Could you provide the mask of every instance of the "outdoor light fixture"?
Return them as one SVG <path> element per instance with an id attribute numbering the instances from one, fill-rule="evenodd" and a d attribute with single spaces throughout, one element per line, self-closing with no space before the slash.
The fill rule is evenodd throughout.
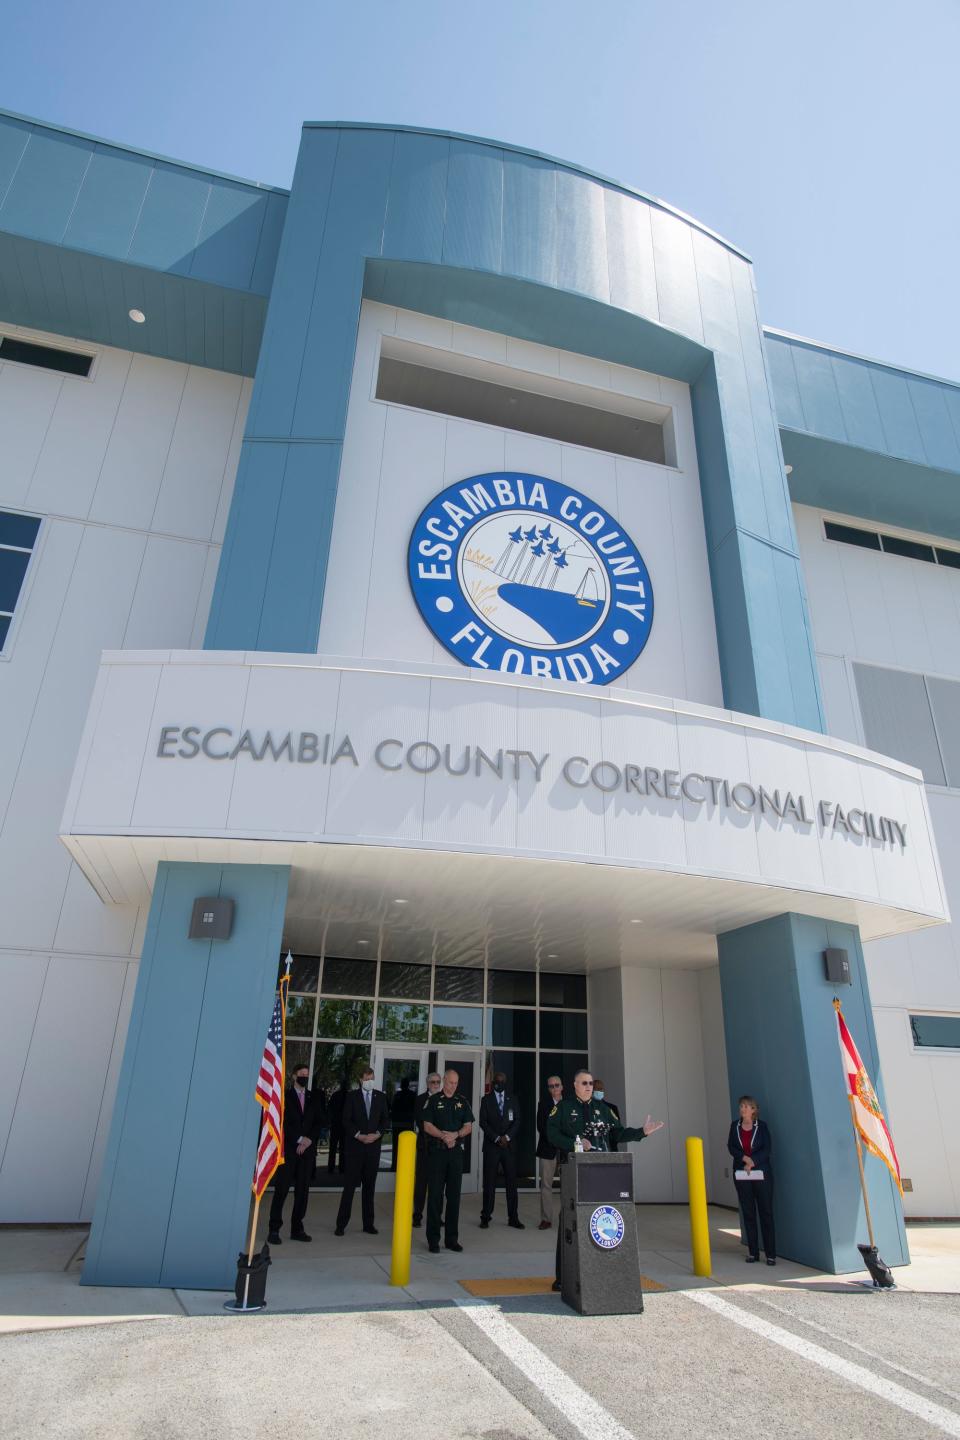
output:
<path id="1" fill-rule="evenodd" d="M 137 324 L 141 324 L 145 323 L 146 317 L 143 311 L 136 308 L 131 308 L 128 312 L 130 320 Z"/>
<path id="2" fill-rule="evenodd" d="M 234 900 L 215 897 L 200 897 L 194 901 L 192 911 L 188 937 L 206 940 L 224 940 L 229 938 L 232 930 L 234 910 Z"/>

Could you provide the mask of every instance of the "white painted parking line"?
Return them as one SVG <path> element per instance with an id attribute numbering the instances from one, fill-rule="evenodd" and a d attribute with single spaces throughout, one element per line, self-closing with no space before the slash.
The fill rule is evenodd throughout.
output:
<path id="1" fill-rule="evenodd" d="M 811 1328 L 871 1359 L 877 1360 L 887 1368 L 895 1371 L 914 1381 L 918 1382 L 960 1404 L 960 1394 L 947 1388 L 926 1376 L 887 1359 L 882 1355 L 811 1319 L 799 1316 L 784 1306 L 778 1305 L 769 1299 L 768 1295 L 750 1291 L 751 1298 L 765 1306 L 774 1310 L 806 1328 Z M 879 1303 L 887 1303 L 885 1298 Z"/>
<path id="2" fill-rule="evenodd" d="M 457 1299 L 458 1307 L 528 1380 L 536 1386 L 561 1412 L 586 1440 L 635 1440 L 634 1435 L 618 1423 L 611 1414 L 511 1324 L 498 1308 L 488 1302 Z"/>
<path id="3" fill-rule="evenodd" d="M 686 1298 L 836 1375 L 894 1405 L 950 1436 L 960 1438 L 960 1415 L 922 1397 L 893 1382 L 883 1379 L 865 1368 L 844 1359 L 825 1349 L 728 1302 L 706 1290 L 688 1290 L 683 1292 Z"/>

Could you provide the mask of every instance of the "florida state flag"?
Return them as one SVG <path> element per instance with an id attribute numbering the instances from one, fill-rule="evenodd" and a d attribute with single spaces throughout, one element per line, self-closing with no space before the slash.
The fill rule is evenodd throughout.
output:
<path id="1" fill-rule="evenodd" d="M 887 1166 L 902 1195 L 899 1161 L 877 1096 L 841 1012 L 839 1001 L 834 1001 L 841 1057 L 851 1102 L 851 1110 L 856 1128 L 864 1146 Z"/>

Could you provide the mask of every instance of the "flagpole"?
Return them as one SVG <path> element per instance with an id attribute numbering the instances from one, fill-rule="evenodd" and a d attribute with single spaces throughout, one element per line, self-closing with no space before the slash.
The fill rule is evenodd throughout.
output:
<path id="1" fill-rule="evenodd" d="M 862 1153 L 862 1147 L 858 1130 L 856 1124 L 854 1108 L 854 1100 L 852 1096 L 848 1095 L 856 1148 L 859 1172 L 859 1176 L 865 1210 L 869 1241 L 871 1248 L 875 1248 L 875 1241 L 865 1176 Z"/>
<path id="2" fill-rule="evenodd" d="M 858 1127 L 856 1122 L 855 1099 L 848 1089 L 847 1095 L 858 1163 L 859 1177 L 865 1212 L 870 1248 L 876 1248 L 863 1161 L 862 1146 Z M 841 1015 L 841 1003 L 836 995 L 832 1000 L 833 1007 L 837 1015 Z"/>

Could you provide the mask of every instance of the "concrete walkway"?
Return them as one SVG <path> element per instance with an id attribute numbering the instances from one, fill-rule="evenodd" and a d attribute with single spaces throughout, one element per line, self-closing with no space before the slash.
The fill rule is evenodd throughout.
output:
<path id="1" fill-rule="evenodd" d="M 464 1197 L 461 1237 L 465 1252 L 428 1255 L 423 1229 L 415 1231 L 410 1284 L 400 1289 L 389 1285 L 393 1196 L 381 1194 L 377 1202 L 378 1236 L 364 1235 L 357 1214 L 346 1237 L 333 1236 L 337 1195 L 319 1194 L 312 1196 L 306 1226 L 314 1238 L 310 1245 L 286 1242 L 274 1251 L 267 1292 L 270 1313 L 399 1309 L 447 1303 L 465 1298 L 462 1280 L 552 1275 L 556 1231 L 538 1231 L 539 1208 L 536 1195 L 521 1196 L 522 1232 L 508 1228 L 501 1208 L 488 1231 L 479 1231 L 479 1196 Z M 79 1285 L 86 1229 L 6 1227 L 0 1230 L 0 1333 L 73 1327 L 113 1321 L 222 1314 L 226 1292 L 90 1287 Z M 687 1210 L 682 1206 L 639 1206 L 642 1273 L 669 1291 L 715 1286 L 770 1290 L 821 1290 L 856 1294 L 866 1275 L 830 1276 L 784 1260 L 774 1267 L 745 1267 L 735 1212 L 720 1208 L 710 1209 L 713 1282 L 692 1277 Z M 931 1294 L 960 1294 L 960 1225 L 910 1224 L 909 1235 L 913 1264 L 895 1271 L 900 1290 Z"/>

